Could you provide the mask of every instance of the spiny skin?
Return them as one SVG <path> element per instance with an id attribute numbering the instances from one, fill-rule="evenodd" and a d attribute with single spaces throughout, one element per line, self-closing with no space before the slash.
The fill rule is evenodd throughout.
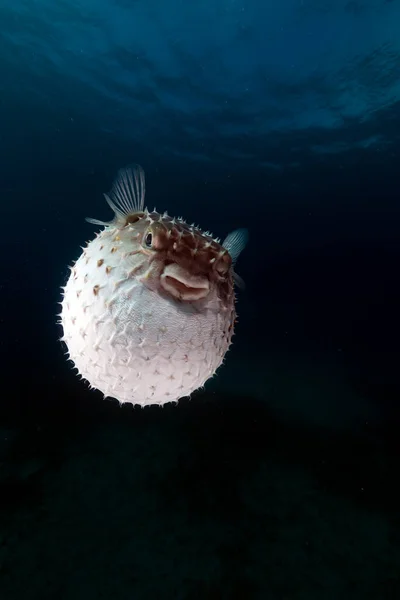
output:
<path id="1" fill-rule="evenodd" d="M 222 362 L 231 342 L 235 317 L 235 300 L 230 256 L 219 243 L 198 229 L 164 215 L 145 212 L 131 216 L 122 227 L 107 226 L 85 249 L 71 270 L 71 274 L 64 290 L 61 315 L 64 337 L 70 357 L 81 376 L 107 396 L 142 406 L 153 404 L 162 405 L 188 395 L 201 386 L 213 375 Z M 194 283 L 206 281 L 208 287 L 203 298 L 184 303 L 169 294 L 167 288 L 160 287 L 160 279 L 168 268 L 183 269 L 191 275 Z M 139 244 L 150 226 L 157 252 L 147 254 Z"/>

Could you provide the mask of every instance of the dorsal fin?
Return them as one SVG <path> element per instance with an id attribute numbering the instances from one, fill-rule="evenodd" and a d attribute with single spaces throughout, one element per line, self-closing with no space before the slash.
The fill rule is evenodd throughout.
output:
<path id="1" fill-rule="evenodd" d="M 105 222 L 90 218 L 85 219 L 89 222 L 98 225 L 117 225 L 126 222 L 126 218 L 130 215 L 143 211 L 145 198 L 145 175 L 144 171 L 140 165 L 133 164 L 119 170 L 109 193 L 104 195 L 107 202 L 116 215 L 111 222 Z"/>

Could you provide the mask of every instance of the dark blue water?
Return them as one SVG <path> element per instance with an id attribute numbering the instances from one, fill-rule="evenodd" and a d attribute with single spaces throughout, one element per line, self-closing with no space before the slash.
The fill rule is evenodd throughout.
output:
<path id="1" fill-rule="evenodd" d="M 0 270 L 0 600 L 74 599 L 249 600 L 393 600 L 400 597 L 400 549 L 398 473 L 400 411 L 399 360 L 400 163 L 399 3 L 394 0 L 347 1 L 173 0 L 3 0 L 0 5 L 0 169 L 2 224 Z M 190 399 L 165 408 L 132 409 L 89 391 L 65 360 L 56 314 L 69 266 L 95 231 L 83 218 L 112 218 L 103 198 L 119 168 L 134 161 L 146 169 L 148 206 L 194 221 L 221 238 L 237 227 L 248 227 L 251 241 L 238 261 L 238 271 L 248 287 L 238 294 L 239 321 L 233 347 L 217 377 Z"/>

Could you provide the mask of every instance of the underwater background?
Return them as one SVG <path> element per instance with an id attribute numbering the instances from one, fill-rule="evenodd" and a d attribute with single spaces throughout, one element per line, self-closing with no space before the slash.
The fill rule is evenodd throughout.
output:
<path id="1" fill-rule="evenodd" d="M 400 531 L 398 477 L 400 406 L 399 366 L 400 154 L 400 2 L 393 0 L 24 0 L 2 0 L 0 7 L 0 165 L 2 232 L 0 246 L 0 600 L 94 599 L 261 600 L 389 600 L 400 598 Z M 233 345 L 216 377 L 190 399 L 162 408 L 131 408 L 87 389 L 66 360 L 57 314 L 69 266 L 97 229 L 83 220 L 87 216 L 108 220 L 112 216 L 103 199 L 120 167 L 138 161 L 146 171 L 148 206 L 193 221 L 222 238 L 235 227 L 247 227 L 251 238 L 236 267 L 247 288 L 238 292 L 239 321 Z"/>

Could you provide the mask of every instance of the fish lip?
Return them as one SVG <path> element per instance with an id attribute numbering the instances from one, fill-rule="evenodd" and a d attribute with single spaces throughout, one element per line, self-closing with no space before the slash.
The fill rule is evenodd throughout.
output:
<path id="1" fill-rule="evenodd" d="M 193 275 L 185 269 L 174 263 L 169 265 L 165 266 L 160 278 L 161 285 L 164 289 L 166 291 L 174 297 L 180 300 L 189 301 L 199 300 L 207 296 L 210 290 L 210 283 L 207 277 L 198 275 Z"/>

